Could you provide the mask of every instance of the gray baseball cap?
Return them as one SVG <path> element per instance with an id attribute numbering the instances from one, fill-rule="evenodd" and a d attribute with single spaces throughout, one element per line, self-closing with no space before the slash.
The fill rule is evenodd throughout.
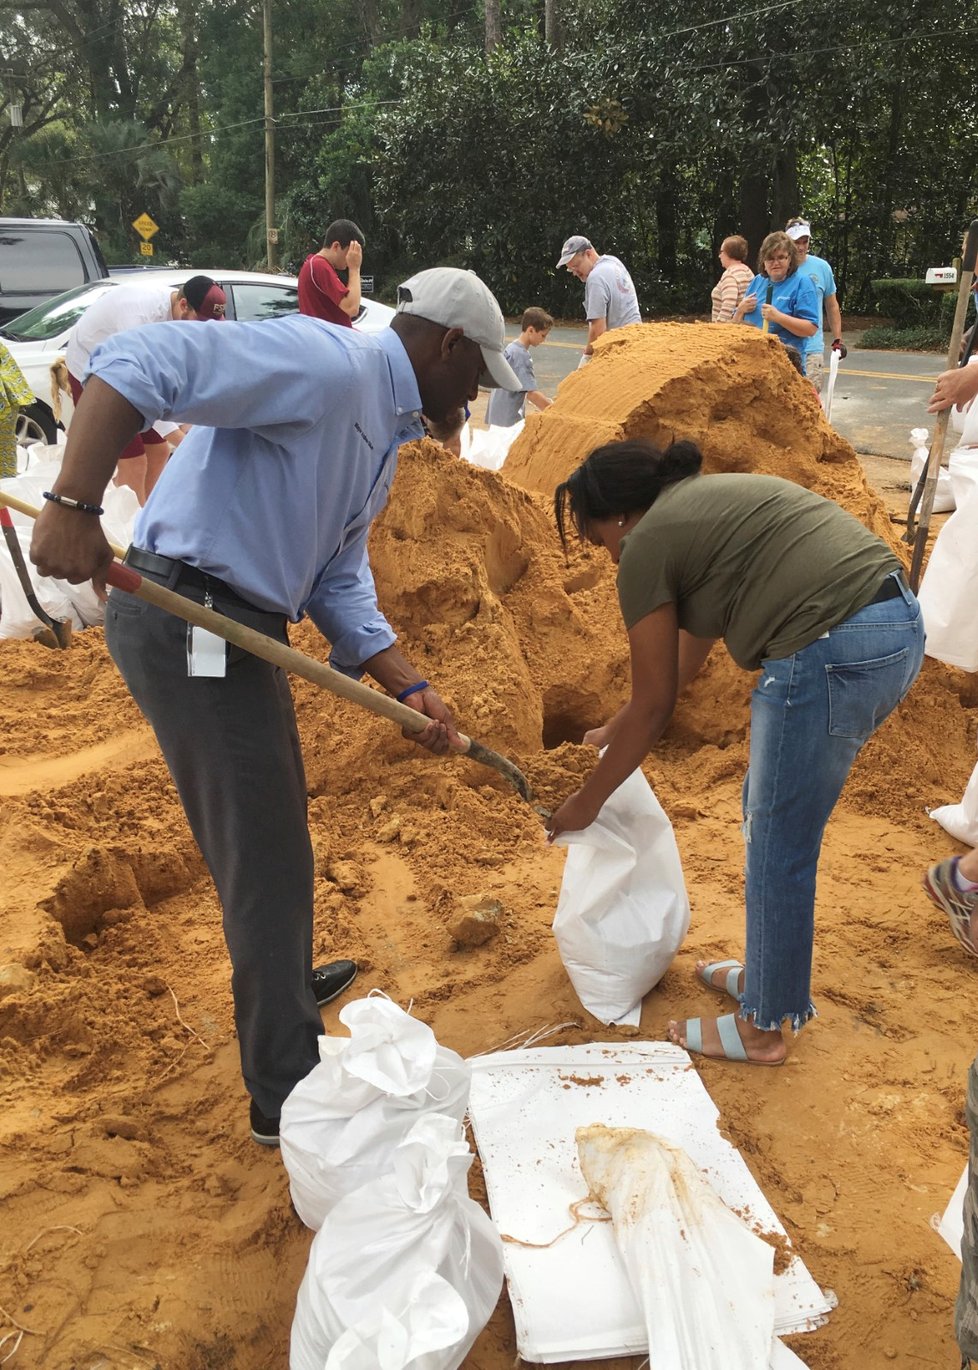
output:
<path id="1" fill-rule="evenodd" d="M 464 335 L 479 346 L 482 354 L 483 368 L 479 378 L 480 385 L 517 392 L 525 388 L 502 354 L 506 343 L 504 317 L 494 295 L 474 272 L 448 267 L 438 267 L 419 272 L 398 286 L 397 312 L 416 315 L 447 328 L 460 328 Z"/>
<path id="2" fill-rule="evenodd" d="M 564 243 L 561 251 L 561 255 L 557 263 L 558 268 L 565 266 L 573 256 L 578 253 L 592 248 L 593 244 L 585 236 L 576 235 L 568 238 Z"/>

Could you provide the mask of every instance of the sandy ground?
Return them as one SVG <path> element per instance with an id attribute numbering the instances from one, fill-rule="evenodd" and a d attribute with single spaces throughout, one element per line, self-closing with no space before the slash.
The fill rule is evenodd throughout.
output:
<path id="1" fill-rule="evenodd" d="M 0 1362 L 43 1370 L 280 1370 L 310 1237 L 292 1212 L 280 1159 L 249 1141 L 218 906 L 152 738 L 109 662 L 99 629 L 85 631 L 65 654 L 24 642 L 0 643 L 0 850 L 6 887 L 0 924 Z M 972 679 L 930 662 L 906 704 L 864 751 L 828 830 L 820 873 L 814 977 L 819 1018 L 796 1040 L 781 1071 L 697 1062 L 723 1121 L 815 1278 L 840 1300 L 826 1327 L 791 1342 L 812 1370 L 880 1370 L 893 1364 L 956 1366 L 951 1319 L 959 1265 L 929 1224 L 945 1204 L 965 1162 L 964 1080 L 975 1046 L 970 1022 L 975 972 L 919 889 L 922 868 L 952 848 L 925 808 L 959 797 L 974 761 L 978 695 Z M 886 506 L 866 484 L 854 455 L 822 422 L 803 385 L 758 334 L 742 340 L 728 370 L 710 329 L 687 329 L 682 357 L 670 326 L 650 326 L 620 340 L 562 387 L 557 406 L 529 424 L 502 477 L 459 465 L 429 443 L 404 451 L 389 510 L 375 530 L 371 553 L 381 602 L 411 655 L 449 696 L 466 731 L 516 759 L 545 804 L 559 800 L 594 761 L 579 737 L 618 708 L 627 690 L 627 657 L 608 564 L 588 550 L 561 557 L 542 495 L 605 433 L 690 431 L 703 443 L 710 469 L 776 469 L 836 498 L 896 545 Z M 431 1024 L 441 1041 L 464 1054 L 490 1049 L 517 1033 L 571 1021 L 555 1042 L 615 1040 L 577 1004 L 549 933 L 564 856 L 544 845 L 537 815 L 490 772 L 464 761 L 427 758 L 385 724 L 295 681 L 317 856 L 316 955 L 356 955 L 362 993 L 377 985 Z M 715 652 L 645 769 L 675 826 L 693 906 L 692 930 L 673 967 L 644 1003 L 640 1036 L 661 1039 L 669 1017 L 714 1010 L 718 1001 L 692 978 L 696 958 L 742 950 L 740 787 L 746 760 L 748 677 Z M 460 949 L 450 934 L 461 895 L 487 893 L 503 903 L 500 935 L 482 948 Z M 507 1296 L 465 1362 L 466 1370 L 510 1370 L 516 1354 Z M 326 645 L 304 624 L 292 644 L 323 658 Z M 613 1370 L 634 1370 L 641 1358 L 604 1362 Z M 337 1003 L 323 1013 L 335 1032 Z"/>

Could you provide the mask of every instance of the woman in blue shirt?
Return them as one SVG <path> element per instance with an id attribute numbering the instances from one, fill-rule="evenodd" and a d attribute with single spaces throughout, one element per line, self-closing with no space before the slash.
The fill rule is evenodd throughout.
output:
<path id="1" fill-rule="evenodd" d="M 775 334 L 786 345 L 801 353 L 801 340 L 813 336 L 820 324 L 820 306 L 816 290 L 810 279 L 797 271 L 799 262 L 797 246 L 783 231 L 770 233 L 763 241 L 758 258 L 758 274 L 748 287 L 744 298 L 733 315 L 733 322 L 745 323 Z"/>

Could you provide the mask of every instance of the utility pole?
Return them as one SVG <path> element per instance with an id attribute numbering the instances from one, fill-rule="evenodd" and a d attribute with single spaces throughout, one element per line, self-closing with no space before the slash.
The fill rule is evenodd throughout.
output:
<path id="1" fill-rule="evenodd" d="M 266 258 L 269 271 L 278 271 L 278 229 L 274 226 L 275 214 L 275 148 L 272 77 L 272 37 L 271 0 L 262 0 L 263 30 L 264 135 L 265 155 L 265 208 L 266 230 Z"/>

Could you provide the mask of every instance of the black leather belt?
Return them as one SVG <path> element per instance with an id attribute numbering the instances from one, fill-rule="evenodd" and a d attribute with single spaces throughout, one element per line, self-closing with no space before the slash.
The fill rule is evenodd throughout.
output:
<path id="1" fill-rule="evenodd" d="M 900 573 L 890 573 L 884 580 L 875 594 L 865 607 L 869 605 L 880 603 L 902 596 L 908 589 L 904 583 Z"/>
<path id="2" fill-rule="evenodd" d="M 169 589 L 177 590 L 182 586 L 193 586 L 257 612 L 264 612 L 239 595 L 234 589 L 218 578 L 189 564 L 136 547 L 130 546 L 124 559 L 125 564 L 158 579 Z"/>

